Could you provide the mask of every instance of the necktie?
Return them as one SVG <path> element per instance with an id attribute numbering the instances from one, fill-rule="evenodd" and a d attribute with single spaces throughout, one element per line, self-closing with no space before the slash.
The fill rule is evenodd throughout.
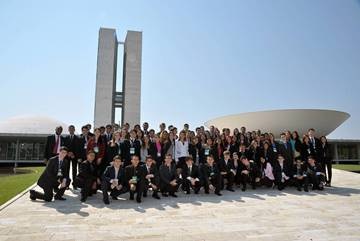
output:
<path id="1" fill-rule="evenodd" d="M 59 136 L 58 135 L 56 136 L 55 137 L 56 140 L 55 143 L 53 150 L 53 153 L 56 154 L 57 154 L 58 147 L 59 143 Z"/>

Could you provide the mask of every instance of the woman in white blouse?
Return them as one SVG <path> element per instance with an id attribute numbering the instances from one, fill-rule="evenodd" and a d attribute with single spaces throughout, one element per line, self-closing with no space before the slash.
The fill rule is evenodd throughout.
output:
<path id="1" fill-rule="evenodd" d="M 181 131 L 179 134 L 179 139 L 175 141 L 175 159 L 177 168 L 183 168 L 185 165 L 185 159 L 188 155 L 189 157 L 189 143 L 186 137 L 186 133 L 185 131 Z"/>

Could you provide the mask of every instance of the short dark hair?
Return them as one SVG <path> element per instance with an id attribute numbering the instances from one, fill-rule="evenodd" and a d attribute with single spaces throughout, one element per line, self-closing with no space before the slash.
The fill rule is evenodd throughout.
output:
<path id="1" fill-rule="evenodd" d="M 88 152 L 87 150 L 87 155 L 91 154 L 95 154 L 95 155 L 97 154 L 93 151 L 95 150 L 89 150 Z"/>
<path id="2" fill-rule="evenodd" d="M 230 155 L 230 151 L 227 150 L 223 152 L 223 155 Z"/>
<path id="3" fill-rule="evenodd" d="M 185 162 L 189 161 L 189 160 L 193 161 L 193 157 L 192 156 L 189 156 L 185 157 Z"/>
<path id="4" fill-rule="evenodd" d="M 106 128 L 112 128 L 112 125 L 108 124 L 107 123 Z"/>
<path id="5" fill-rule="evenodd" d="M 122 159 L 120 155 L 117 155 L 113 157 L 113 161 L 115 161 L 116 159 L 120 159 L 118 160 L 122 161 Z"/>
<path id="6" fill-rule="evenodd" d="M 61 151 L 65 151 L 68 152 L 69 151 L 67 147 L 65 146 L 61 146 L 59 150 Z"/>

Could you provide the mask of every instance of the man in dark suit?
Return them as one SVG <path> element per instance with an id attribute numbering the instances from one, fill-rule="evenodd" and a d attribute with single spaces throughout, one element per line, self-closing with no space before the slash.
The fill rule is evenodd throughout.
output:
<path id="1" fill-rule="evenodd" d="M 320 164 L 315 161 L 315 157 L 311 156 L 308 157 L 307 169 L 306 174 L 308 181 L 309 184 L 312 184 L 312 190 L 317 190 L 315 189 L 322 190 L 324 189 L 325 178 L 325 174 Z"/>
<path id="2" fill-rule="evenodd" d="M 205 163 L 201 165 L 202 179 L 203 177 L 205 193 L 208 194 L 210 189 L 213 190 L 216 195 L 221 196 L 222 194 L 220 193 L 221 185 L 221 177 L 220 172 L 217 166 L 215 165 L 213 156 L 212 155 L 208 155 Z"/>
<path id="3" fill-rule="evenodd" d="M 277 186 L 279 190 L 283 190 L 286 186 L 290 184 L 291 180 L 290 179 L 292 175 L 292 171 L 290 166 L 288 165 L 286 165 L 284 157 L 282 154 L 278 154 L 277 158 L 277 162 L 275 162 L 273 169 L 275 181 L 275 183 Z"/>
<path id="4" fill-rule="evenodd" d="M 220 160 L 218 165 L 220 170 L 221 177 L 221 189 L 223 189 L 224 187 L 224 179 L 227 179 L 227 187 L 226 189 L 229 191 L 234 192 L 233 186 L 235 178 L 236 173 L 236 169 L 233 162 L 230 158 L 230 151 L 224 151 L 223 153 L 224 157 L 225 158 Z"/>
<path id="5" fill-rule="evenodd" d="M 78 143 L 77 145 L 78 151 L 77 149 L 78 157 L 78 162 L 80 163 L 85 160 L 86 160 L 87 156 L 87 145 L 90 139 L 89 132 L 89 130 L 87 126 L 85 125 L 86 126 L 82 126 L 81 131 L 82 132 L 78 139 Z"/>
<path id="6" fill-rule="evenodd" d="M 131 165 L 128 165 L 125 169 L 126 185 L 130 192 L 130 200 L 134 200 L 134 194 L 137 193 L 136 200 L 139 204 L 141 202 L 141 198 L 144 191 L 145 181 L 145 172 L 144 167 L 139 164 L 140 160 L 139 161 L 139 156 L 135 155 L 133 155 L 131 159 Z"/>
<path id="7" fill-rule="evenodd" d="M 186 194 L 190 194 L 190 187 L 194 190 L 195 194 L 198 194 L 201 187 L 200 176 L 200 171 L 198 167 L 198 166 L 193 163 L 193 156 L 189 156 L 185 158 L 185 165 L 183 169 L 182 170 L 182 176 L 183 182 L 182 184 L 186 193 Z"/>
<path id="8" fill-rule="evenodd" d="M 160 166 L 159 172 L 160 176 L 160 188 L 163 196 L 167 197 L 169 195 L 173 197 L 177 197 L 178 196 L 174 193 L 178 190 L 179 185 L 181 184 L 181 180 L 178 178 L 175 164 L 172 163 L 172 155 L 168 153 L 165 157 L 164 163 Z"/>
<path id="9" fill-rule="evenodd" d="M 60 126 L 59 126 L 55 128 L 55 134 L 47 137 L 47 141 L 46 142 L 44 155 L 45 161 L 46 162 L 52 157 L 57 156 L 60 150 L 60 147 L 65 146 L 65 139 L 61 134 L 63 130 L 64 129 Z"/>
<path id="10" fill-rule="evenodd" d="M 315 130 L 314 128 L 310 128 L 308 131 L 309 140 L 311 147 L 312 152 L 311 155 L 318 160 L 320 160 L 320 154 L 321 143 L 319 139 L 315 137 Z"/>
<path id="11" fill-rule="evenodd" d="M 240 170 L 242 189 L 243 192 L 244 190 L 245 192 L 247 183 L 249 183 L 251 184 L 253 189 L 256 189 L 256 184 L 260 182 L 260 174 L 256 164 L 255 165 L 254 161 L 249 161 L 246 156 L 242 156 L 240 159 L 240 163 L 239 168 Z"/>
<path id="12" fill-rule="evenodd" d="M 284 157 L 285 161 L 284 160 L 285 165 L 289 167 L 290 168 L 292 167 L 294 163 L 293 158 L 293 151 L 291 143 L 286 139 L 286 135 L 285 133 L 281 133 L 280 137 L 280 141 L 278 144 L 277 150 L 279 154 L 280 154 Z"/>
<path id="13" fill-rule="evenodd" d="M 96 192 L 98 179 L 96 175 L 96 170 L 94 165 L 94 161 L 96 156 L 95 152 L 93 150 L 89 150 L 91 151 L 88 151 L 86 160 L 81 163 L 79 169 L 79 173 L 76 178 L 75 181 L 75 185 L 80 188 L 81 188 L 81 202 L 85 202 L 88 196 L 90 196 L 94 193 Z"/>
<path id="14" fill-rule="evenodd" d="M 143 195 L 145 198 L 147 196 L 147 192 L 149 188 L 151 188 L 153 192 L 152 197 L 156 199 L 160 199 L 159 195 L 158 197 L 158 193 L 160 186 L 160 180 L 159 173 L 157 167 L 153 158 L 150 155 L 146 157 L 146 161 L 144 167 L 146 172 L 145 177 L 145 186 L 144 190 Z"/>
<path id="15" fill-rule="evenodd" d="M 125 139 L 122 145 L 121 156 L 122 154 L 122 160 L 124 161 L 124 165 L 127 166 L 129 165 L 133 155 L 140 156 L 140 152 L 141 146 L 140 142 L 137 138 L 136 140 L 136 134 L 135 130 L 131 130 L 133 131 L 130 131 L 130 139 Z"/>
<path id="16" fill-rule="evenodd" d="M 117 197 L 122 194 L 126 192 L 127 192 L 127 187 L 125 179 L 125 170 L 122 166 L 122 162 L 121 157 L 117 155 L 113 159 L 113 165 L 107 167 L 104 172 L 102 176 L 102 184 L 101 184 L 103 196 L 103 201 L 105 204 L 109 204 L 108 190 L 109 192 L 110 190 L 110 196 L 111 196 L 113 200 L 117 200 Z"/>
<path id="17" fill-rule="evenodd" d="M 107 126 L 106 124 L 106 129 L 104 133 L 104 138 L 106 142 L 107 143 L 112 140 L 113 134 L 113 129 L 112 125 L 108 124 Z"/>
<path id="18" fill-rule="evenodd" d="M 66 189 L 69 185 L 71 181 L 68 176 L 68 172 L 67 168 L 68 166 L 66 157 L 68 153 L 67 147 L 60 147 L 59 155 L 52 158 L 50 158 L 44 171 L 40 177 L 37 183 L 44 190 L 44 194 L 34 190 L 30 190 L 30 199 L 33 200 L 40 199 L 44 200 L 48 202 L 52 201 L 54 189 L 57 189 L 55 196 L 55 200 L 67 200 L 62 197 Z"/>
<path id="19" fill-rule="evenodd" d="M 71 125 L 68 127 L 69 135 L 65 137 L 65 145 L 68 149 L 68 155 L 69 163 L 68 161 L 69 166 L 68 169 L 70 172 L 70 164 L 72 168 L 72 172 L 73 188 L 76 189 L 77 189 L 76 185 L 74 183 L 77 173 L 79 161 L 78 163 L 79 152 L 78 154 L 79 147 L 78 146 L 80 142 L 79 143 L 79 138 L 76 134 L 75 136 L 75 129 L 74 125 Z"/>
<path id="20" fill-rule="evenodd" d="M 307 192 L 308 192 L 308 181 L 306 172 L 307 170 L 306 165 L 303 164 L 300 156 L 296 159 L 296 163 L 293 168 L 293 181 L 298 191 L 301 191 L 302 186 L 304 187 L 304 191 Z"/>

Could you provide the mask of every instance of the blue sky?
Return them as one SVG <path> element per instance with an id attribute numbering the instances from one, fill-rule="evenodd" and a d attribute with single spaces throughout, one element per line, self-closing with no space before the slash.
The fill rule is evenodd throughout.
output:
<path id="1" fill-rule="evenodd" d="M 360 138 L 360 112 L 358 95 L 360 90 L 360 2 L 351 0 L 293 1 L 284 0 L 272 1 L 144 1 L 118 1 L 109 1 L 4 1 L 0 3 L 1 36 L 0 41 L 0 81 L 1 85 L 0 120 L 13 116 L 25 114 L 37 114 L 49 116 L 67 123 L 74 123 L 79 128 L 81 124 L 93 121 L 98 31 L 101 26 L 116 28 L 120 40 L 124 38 L 127 30 L 143 31 L 142 102 L 142 121 L 146 120 L 155 128 L 162 121 L 180 126 L 187 121 L 193 128 L 212 118 L 223 115 L 271 109 L 294 108 L 314 108 L 342 110 L 351 114 L 351 118 L 329 136 L 333 138 Z"/>

